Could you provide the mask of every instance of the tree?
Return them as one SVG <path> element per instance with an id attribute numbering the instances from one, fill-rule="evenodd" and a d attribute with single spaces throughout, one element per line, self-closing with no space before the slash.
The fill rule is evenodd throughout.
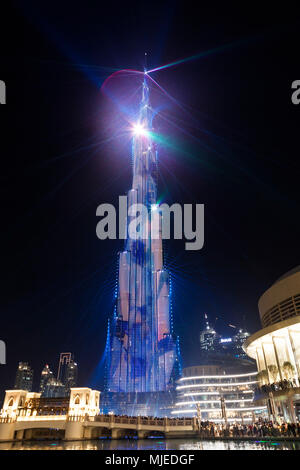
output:
<path id="1" fill-rule="evenodd" d="M 278 373 L 278 369 L 276 365 L 272 364 L 268 366 L 268 369 L 272 379 L 274 383 L 277 381 Z"/>
<path id="2" fill-rule="evenodd" d="M 262 371 L 258 372 L 257 377 L 258 382 L 259 380 L 260 385 L 263 385 L 268 382 L 268 374 L 267 370 L 260 370 Z"/>
<path id="3" fill-rule="evenodd" d="M 283 364 L 282 368 L 284 375 L 284 377 L 288 380 L 290 380 L 294 378 L 295 370 L 294 366 L 288 361 L 285 361 Z"/>

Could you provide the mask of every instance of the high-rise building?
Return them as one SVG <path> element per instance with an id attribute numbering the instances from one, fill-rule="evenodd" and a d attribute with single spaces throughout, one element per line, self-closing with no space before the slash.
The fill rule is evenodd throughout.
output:
<path id="1" fill-rule="evenodd" d="M 46 364 L 41 373 L 40 384 L 39 391 L 43 397 L 44 395 L 45 397 L 45 392 L 47 384 L 50 378 L 53 378 L 53 373 L 50 369 L 49 365 L 47 364 Z"/>
<path id="2" fill-rule="evenodd" d="M 59 361 L 58 370 L 57 380 L 63 382 L 61 383 L 65 383 L 66 377 L 67 368 L 72 359 L 72 353 L 70 352 L 62 352 L 64 353 L 60 353 Z"/>
<path id="3" fill-rule="evenodd" d="M 67 365 L 64 385 L 65 383 L 66 392 L 68 393 L 70 392 L 70 388 L 75 387 L 77 384 L 78 367 L 76 362 L 72 359 L 71 360 Z"/>
<path id="4" fill-rule="evenodd" d="M 107 346 L 107 392 L 121 393 L 125 401 L 133 399 L 136 403 L 141 402 L 150 404 L 151 400 L 150 394 L 156 394 L 154 401 L 158 399 L 157 393 L 166 393 L 173 387 L 180 367 L 178 355 L 178 338 L 173 334 L 171 320 L 170 293 L 170 281 L 169 274 L 163 263 L 163 256 L 161 232 L 162 228 L 162 218 L 157 201 L 157 187 L 156 183 L 157 167 L 157 151 L 151 136 L 153 112 L 149 102 L 149 90 L 145 77 L 143 85 L 142 99 L 138 115 L 137 123 L 133 133 L 132 150 L 133 175 L 132 186 L 128 193 L 128 207 L 141 203 L 146 209 L 146 215 L 141 222 L 139 235 L 132 236 L 128 228 L 132 218 L 127 216 L 127 236 L 124 249 L 119 255 L 118 285 L 116 303 L 113 315 L 109 323 Z M 153 221 L 155 217 L 159 236 L 153 236 Z M 142 412 L 157 413 L 157 409 L 144 408 Z M 136 409 L 131 406 L 130 413 L 136 413 Z"/>
<path id="5" fill-rule="evenodd" d="M 65 385 L 54 377 L 50 377 L 45 386 L 45 391 L 44 389 L 43 397 L 50 398 L 59 398 L 67 396 L 67 393 Z"/>
<path id="6" fill-rule="evenodd" d="M 205 320 L 205 325 L 204 329 L 200 332 L 200 350 L 204 352 L 214 351 L 216 347 L 217 342 L 220 337 L 216 332 L 210 325 L 209 323 L 207 314 L 205 312 L 204 316 Z"/>
<path id="7" fill-rule="evenodd" d="M 65 394 L 70 394 L 70 387 L 74 387 L 77 385 L 78 365 L 74 360 L 73 356 L 71 352 L 63 353 L 60 354 L 57 378 L 58 386 L 63 385 L 65 389 Z"/>
<path id="8" fill-rule="evenodd" d="M 243 360 L 245 365 L 254 363 L 246 354 L 242 347 L 245 341 L 250 335 L 245 329 L 238 329 L 233 325 L 229 325 L 230 327 L 236 329 L 236 334 L 229 336 L 224 336 L 218 333 L 215 328 L 210 325 L 207 314 L 204 314 L 204 327 L 200 334 L 200 352 L 198 360 L 202 364 L 219 364 L 219 365 L 232 362 L 234 360 L 236 364 L 239 360 Z"/>
<path id="9" fill-rule="evenodd" d="M 246 358 L 247 356 L 243 348 L 243 345 L 248 337 L 250 336 L 250 333 L 243 329 L 239 329 L 238 331 L 232 338 L 233 345 L 234 349 L 234 353 L 236 357 Z"/>
<path id="10" fill-rule="evenodd" d="M 32 391 L 33 377 L 33 371 L 27 362 L 19 362 L 16 374 L 15 384 L 14 388 L 16 389 L 23 390 Z"/>

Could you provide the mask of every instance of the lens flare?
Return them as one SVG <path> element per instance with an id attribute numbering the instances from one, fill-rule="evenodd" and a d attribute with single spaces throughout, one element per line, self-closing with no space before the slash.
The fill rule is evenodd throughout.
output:
<path id="1" fill-rule="evenodd" d="M 133 134 L 136 136 L 148 136 L 148 130 L 140 123 L 136 123 L 133 127 Z"/>

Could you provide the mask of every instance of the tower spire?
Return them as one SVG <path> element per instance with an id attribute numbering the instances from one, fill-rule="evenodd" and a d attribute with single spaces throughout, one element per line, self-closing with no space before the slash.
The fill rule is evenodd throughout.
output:
<path id="1" fill-rule="evenodd" d="M 110 326 L 110 361 L 108 365 L 108 392 L 145 393 L 167 392 L 173 384 L 173 372 L 176 368 L 177 348 L 176 338 L 172 335 L 169 292 L 169 275 L 163 264 L 163 254 L 161 232 L 158 238 L 152 236 L 151 226 L 153 205 L 157 203 L 156 171 L 157 155 L 151 134 L 153 112 L 150 105 L 147 74 L 145 72 L 142 87 L 142 97 L 133 134 L 132 146 L 133 160 L 133 175 L 132 186 L 128 193 L 128 207 L 139 204 L 146 208 L 146 214 L 141 223 L 140 236 L 132 237 L 128 233 L 124 249 L 119 255 L 119 269 L 116 314 Z M 147 395 L 143 399 L 146 403 L 157 395 Z M 127 227 L 131 220 L 128 215 Z"/>

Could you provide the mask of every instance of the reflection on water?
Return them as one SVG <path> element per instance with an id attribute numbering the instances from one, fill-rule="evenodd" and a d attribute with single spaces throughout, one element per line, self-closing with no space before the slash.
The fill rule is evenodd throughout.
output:
<path id="1" fill-rule="evenodd" d="M 69 442 L 59 441 L 29 441 L 10 443 L 0 443 L 0 450 L 118 450 L 211 450 L 300 450 L 300 442 L 287 441 L 283 442 L 274 440 L 242 441 L 231 440 L 229 441 L 217 441 L 190 439 L 167 439 L 123 440 L 98 439 L 87 441 L 73 441 Z"/>

